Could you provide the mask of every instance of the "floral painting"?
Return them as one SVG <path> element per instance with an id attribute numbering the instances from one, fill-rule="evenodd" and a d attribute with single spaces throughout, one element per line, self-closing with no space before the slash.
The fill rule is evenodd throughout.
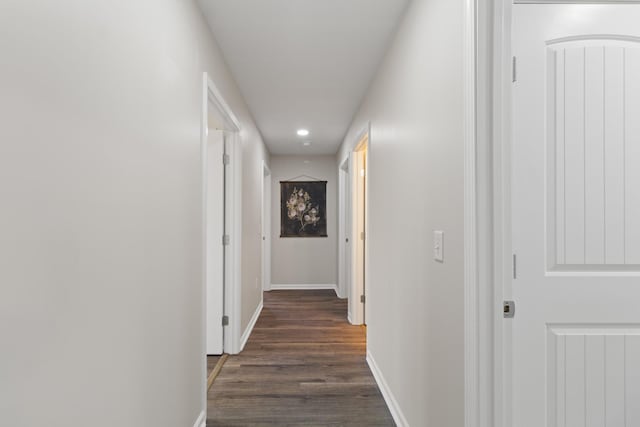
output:
<path id="1" fill-rule="evenodd" d="M 327 237 L 326 208 L 326 181 L 281 181 L 281 237 Z"/>

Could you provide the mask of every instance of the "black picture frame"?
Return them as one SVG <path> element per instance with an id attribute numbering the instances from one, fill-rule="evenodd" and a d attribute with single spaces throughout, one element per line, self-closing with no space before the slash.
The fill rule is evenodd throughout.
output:
<path id="1" fill-rule="evenodd" d="M 327 232 L 326 187 L 328 181 L 280 181 L 281 232 L 280 237 L 328 237 Z"/>

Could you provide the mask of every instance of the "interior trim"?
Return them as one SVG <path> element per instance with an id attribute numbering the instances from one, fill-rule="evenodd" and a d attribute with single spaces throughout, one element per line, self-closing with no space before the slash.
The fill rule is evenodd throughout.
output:
<path id="1" fill-rule="evenodd" d="M 248 324 L 244 332 L 241 337 L 240 342 L 239 353 L 243 350 L 250 336 L 263 308 L 263 301 L 260 302 Z"/>
<path id="2" fill-rule="evenodd" d="M 398 427 L 408 427 L 409 424 L 401 410 L 399 405 L 374 359 L 370 351 L 367 349 L 366 358 L 367 362 L 386 403 L 393 418 L 397 426 Z"/>

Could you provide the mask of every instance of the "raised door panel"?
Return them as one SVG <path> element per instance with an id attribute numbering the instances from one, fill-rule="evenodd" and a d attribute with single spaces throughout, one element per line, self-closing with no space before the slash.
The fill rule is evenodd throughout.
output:
<path id="1" fill-rule="evenodd" d="M 555 427 L 595 427 L 640 426 L 640 328 L 632 325 L 548 325 L 548 333 L 548 419 L 548 425 Z"/>
<path id="2" fill-rule="evenodd" d="M 595 36 L 547 42 L 547 53 L 547 180 L 548 222 L 547 226 L 548 270 L 616 271 L 615 265 L 624 271 L 640 269 L 640 162 L 640 78 L 640 45 L 636 39 Z"/>

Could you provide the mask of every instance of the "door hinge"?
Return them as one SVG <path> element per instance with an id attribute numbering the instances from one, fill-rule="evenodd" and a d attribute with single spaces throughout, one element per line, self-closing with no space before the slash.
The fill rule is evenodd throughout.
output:
<path id="1" fill-rule="evenodd" d="M 364 242 L 365 238 L 365 233 L 364 231 L 360 233 L 360 237 L 362 241 L 363 240 Z"/>
<path id="2" fill-rule="evenodd" d="M 222 238 L 222 244 L 225 246 L 230 244 L 230 236 L 228 235 L 223 235 Z"/>
<path id="3" fill-rule="evenodd" d="M 513 301 L 504 301 L 503 304 L 503 317 L 506 318 L 513 318 L 515 314 L 515 302 Z"/>
<path id="4" fill-rule="evenodd" d="M 365 303 L 366 299 L 365 295 L 361 295 L 360 300 L 361 303 Z"/>
<path id="5" fill-rule="evenodd" d="M 512 269 L 513 279 L 517 279 L 517 258 L 516 254 L 513 254 L 512 265 Z"/>
<path id="6" fill-rule="evenodd" d="M 223 164 L 225 165 L 229 165 L 230 163 L 230 158 L 229 154 L 223 154 Z"/>
<path id="7" fill-rule="evenodd" d="M 514 55 L 512 58 L 512 81 L 514 84 L 517 80 L 517 59 Z"/>
<path id="8" fill-rule="evenodd" d="M 228 326 L 229 324 L 229 317 L 226 315 L 225 314 L 222 318 L 222 326 Z"/>

